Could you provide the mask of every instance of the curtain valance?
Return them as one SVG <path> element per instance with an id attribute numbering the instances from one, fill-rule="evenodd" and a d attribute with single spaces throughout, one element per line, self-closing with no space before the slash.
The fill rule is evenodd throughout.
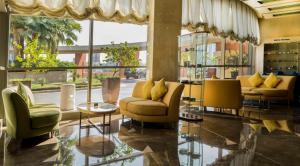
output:
<path id="1" fill-rule="evenodd" d="M 91 18 L 99 20 L 108 21 L 127 22 L 132 23 L 143 24 L 147 22 L 149 13 L 148 4 L 148 0 L 6 0 L 6 2 L 13 13 L 28 15 L 44 15 L 54 17 L 72 17 L 76 19 L 86 19 Z"/>
<path id="2" fill-rule="evenodd" d="M 92 18 L 97 20 L 108 21 L 124 22 L 140 24 L 146 24 L 149 19 L 149 0 L 6 0 L 6 4 L 13 13 L 28 15 L 43 15 L 55 17 L 72 17 L 76 19 L 85 19 Z M 248 40 L 252 42 L 258 43 L 260 39 L 259 30 L 258 19 L 254 10 L 238 0 L 182 0 L 182 22 L 183 26 L 193 30 L 203 27 L 210 31 L 221 35 L 234 37 L 240 40 Z"/>
<path id="3" fill-rule="evenodd" d="M 182 0 L 182 22 L 183 26 L 189 29 L 195 30 L 201 26 L 208 30 L 223 36 L 230 36 L 240 40 L 248 40 L 255 43 L 259 43 L 260 38 L 258 18 L 254 10 L 238 0 Z"/>

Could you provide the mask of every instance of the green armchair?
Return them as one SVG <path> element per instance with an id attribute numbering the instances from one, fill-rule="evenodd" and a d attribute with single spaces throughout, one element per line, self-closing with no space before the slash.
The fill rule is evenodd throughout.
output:
<path id="1" fill-rule="evenodd" d="M 28 106 L 23 98 L 16 92 L 16 88 L 12 87 L 13 88 L 7 88 L 2 91 L 2 94 L 4 106 L 4 112 L 6 120 L 6 127 L 7 127 L 6 131 L 8 135 L 13 139 L 20 141 L 25 138 L 28 138 L 38 136 L 49 133 L 58 128 L 58 124 L 61 118 L 60 108 L 55 105 L 51 104 L 38 104 L 32 103 L 32 106 Z M 26 87 L 29 94 L 32 99 L 33 97 L 31 90 L 27 87 Z"/>

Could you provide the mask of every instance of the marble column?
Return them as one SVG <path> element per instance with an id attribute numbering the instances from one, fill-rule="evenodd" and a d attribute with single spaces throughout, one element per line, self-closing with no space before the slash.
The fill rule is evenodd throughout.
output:
<path id="1" fill-rule="evenodd" d="M 0 94 L 1 92 L 0 99 L 0 118 L 3 118 L 4 116 L 3 104 L 2 95 L 2 90 L 6 88 L 7 84 L 7 71 L 5 70 L 7 65 L 8 49 L 8 45 L 9 27 L 9 14 L 1 12 L 0 13 L 0 39 L 1 37 L 0 44 Z"/>
<path id="2" fill-rule="evenodd" d="M 178 75 L 178 35 L 180 35 L 181 28 L 182 4 L 182 0 L 150 0 L 150 12 L 148 28 L 148 54 L 149 52 L 148 61 L 148 70 L 147 77 L 157 80 L 164 78 L 168 81 L 177 81 Z"/>

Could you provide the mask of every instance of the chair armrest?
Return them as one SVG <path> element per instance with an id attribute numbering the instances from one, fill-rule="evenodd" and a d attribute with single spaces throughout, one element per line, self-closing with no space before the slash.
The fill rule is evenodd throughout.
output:
<path id="1" fill-rule="evenodd" d="M 168 87 L 168 91 L 166 95 L 164 96 L 163 101 L 168 107 L 168 117 L 171 119 L 177 120 L 179 115 L 179 110 L 180 100 L 184 87 L 184 85 L 179 83 L 170 83 Z"/>

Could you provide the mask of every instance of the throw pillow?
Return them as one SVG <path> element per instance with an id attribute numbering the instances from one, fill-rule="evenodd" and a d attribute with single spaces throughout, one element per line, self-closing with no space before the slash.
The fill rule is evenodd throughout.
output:
<path id="1" fill-rule="evenodd" d="M 151 90 L 151 99 L 154 101 L 158 101 L 166 94 L 168 90 L 165 84 L 165 80 L 163 79 L 162 79 L 158 82 L 157 82 Z"/>
<path id="2" fill-rule="evenodd" d="M 255 74 L 251 76 L 248 80 L 253 87 L 257 87 L 263 83 L 263 79 L 261 75 L 257 72 Z"/>
<path id="3" fill-rule="evenodd" d="M 265 83 L 266 87 L 271 88 L 275 88 L 281 80 L 281 79 L 277 77 L 277 76 L 272 73 L 269 74 L 269 75 L 264 82 L 264 85 Z"/>
<path id="4" fill-rule="evenodd" d="M 151 79 L 149 80 L 147 80 L 145 84 L 143 86 L 143 90 L 142 95 L 144 99 L 151 99 L 151 89 L 153 88 L 154 84 L 153 80 Z"/>
<path id="5" fill-rule="evenodd" d="M 280 127 L 278 123 L 274 120 L 263 120 L 263 123 L 264 125 L 270 133 L 275 130 L 279 128 Z"/>
<path id="6" fill-rule="evenodd" d="M 33 105 L 29 95 L 26 89 L 26 87 L 23 83 L 19 82 L 18 85 L 17 89 L 17 93 L 23 98 L 25 102 L 28 106 L 29 107 Z"/>

